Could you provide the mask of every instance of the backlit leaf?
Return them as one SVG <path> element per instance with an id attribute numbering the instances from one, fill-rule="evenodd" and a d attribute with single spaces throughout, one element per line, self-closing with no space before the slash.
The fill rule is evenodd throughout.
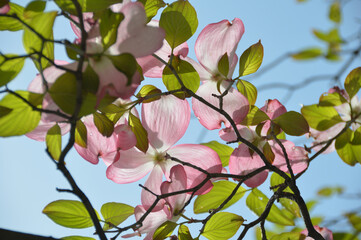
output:
<path id="1" fill-rule="evenodd" d="M 180 225 L 178 231 L 178 240 L 193 240 L 193 239 L 187 226 L 185 225 Z"/>
<path id="2" fill-rule="evenodd" d="M 291 55 L 291 57 L 295 60 L 307 60 L 314 59 L 320 56 L 322 56 L 323 52 L 322 49 L 318 48 L 307 48 Z"/>
<path id="3" fill-rule="evenodd" d="M 255 86 L 249 82 L 245 80 L 239 80 L 237 83 L 237 87 L 238 91 L 244 95 L 248 100 L 250 105 L 254 105 L 256 101 L 257 97 L 257 90 Z"/>
<path id="4" fill-rule="evenodd" d="M 53 159 L 58 160 L 61 154 L 61 130 L 58 124 L 56 124 L 48 130 L 46 137 L 46 142 L 47 148 Z"/>
<path id="5" fill-rule="evenodd" d="M 61 240 L 95 240 L 94 238 L 81 236 L 69 236 L 65 237 L 62 237 Z"/>
<path id="6" fill-rule="evenodd" d="M 101 11 L 109 7 L 110 5 L 121 2 L 122 1 L 116 0 L 101 0 L 103 1 L 95 0 L 78 0 L 78 2 L 81 7 L 83 12 L 94 12 Z M 68 12 L 73 15 L 78 15 L 75 7 L 72 1 L 66 0 L 55 0 L 55 3 L 64 11 Z"/>
<path id="7" fill-rule="evenodd" d="M 101 213 L 103 217 L 105 222 L 109 222 L 108 223 L 104 224 L 103 230 L 105 231 L 110 229 L 114 227 L 112 226 L 117 226 L 124 221 L 130 216 L 134 214 L 134 209 L 133 207 L 126 204 L 113 202 L 108 202 L 110 203 L 105 203 L 101 208 Z M 112 225 L 108 224 L 109 223 L 113 224 Z"/>
<path id="8" fill-rule="evenodd" d="M 243 76 L 251 74 L 257 71 L 258 69 L 261 65 L 262 64 L 264 51 L 260 40 L 259 42 L 253 45 L 243 52 L 240 58 L 239 65 L 239 76 Z"/>
<path id="9" fill-rule="evenodd" d="M 194 203 L 194 213 L 198 214 L 201 213 L 209 212 L 210 210 L 218 208 L 229 196 L 238 184 L 232 182 L 226 181 L 219 181 L 213 183 L 213 187 L 210 192 L 203 195 L 199 195 L 196 199 Z M 242 198 L 246 191 L 243 187 L 239 187 L 236 193 L 233 197 L 222 209 L 225 209 L 237 202 L 241 198 Z"/>
<path id="10" fill-rule="evenodd" d="M 143 152 L 146 153 L 148 149 L 149 145 L 148 140 L 148 136 L 147 132 L 142 125 L 140 120 L 134 115 L 130 112 L 129 113 L 129 126 L 131 126 L 132 130 L 136 137 L 137 141 L 136 147 Z"/>
<path id="11" fill-rule="evenodd" d="M 83 203 L 79 201 L 69 200 L 58 200 L 48 204 L 43 210 L 44 215 L 45 214 L 52 220 L 56 223 L 62 226 L 70 228 L 85 228 L 93 226 L 93 223 L 90 216 L 85 207 Z"/>
<path id="12" fill-rule="evenodd" d="M 268 120 L 269 120 L 269 118 L 267 114 L 254 105 L 250 107 L 250 110 L 246 117 L 242 122 L 241 124 L 247 126 L 252 126 L 257 125 L 262 122 Z"/>
<path id="13" fill-rule="evenodd" d="M 357 94 L 357 93 L 361 87 L 361 67 L 360 67 L 353 69 L 348 75 L 345 80 L 345 84 L 344 82 L 345 88 L 346 90 L 349 95 L 350 99 Z"/>
<path id="14" fill-rule="evenodd" d="M 105 9 L 99 20 L 99 28 L 102 39 L 103 46 L 105 50 L 107 49 L 116 42 L 117 37 L 117 33 L 119 25 L 124 18 L 124 15 L 121 13 L 115 13 L 109 9 Z"/>
<path id="15" fill-rule="evenodd" d="M 103 114 L 96 112 L 93 115 L 93 119 L 94 123 L 98 130 L 102 135 L 106 137 L 110 137 L 113 133 L 114 129 L 114 125 L 112 121 L 109 119 Z"/>
<path id="16" fill-rule="evenodd" d="M 292 136 L 300 136 L 304 134 L 309 132 L 309 126 L 307 122 L 303 116 L 299 113 L 294 111 L 289 111 L 279 116 L 272 121 L 278 124 L 285 133 Z"/>
<path id="17" fill-rule="evenodd" d="M 346 163 L 352 166 L 354 166 L 357 162 L 361 163 L 361 131 L 360 127 L 356 132 L 354 132 L 350 129 L 348 129 L 341 135 L 336 139 L 335 143 L 335 147 L 340 158 Z"/>
<path id="18" fill-rule="evenodd" d="M 329 12 L 329 19 L 336 23 L 340 23 L 341 21 L 341 15 L 340 2 L 336 0 L 337 1 L 334 1 L 330 7 Z"/>
<path id="19" fill-rule="evenodd" d="M 145 11 L 147 16 L 147 22 L 149 22 L 157 13 L 159 9 L 166 6 L 165 2 L 162 0 L 138 0 L 138 2 L 141 2 L 144 6 Z"/>
<path id="20" fill-rule="evenodd" d="M 342 104 L 348 101 L 340 94 L 341 93 L 335 92 L 333 93 L 326 93 L 322 94 L 319 100 L 319 106 L 337 106 Z"/>
<path id="21" fill-rule="evenodd" d="M 0 30 L 17 31 L 22 30 L 24 27 L 24 25 L 18 20 L 14 18 L 4 16 L 0 16 Z M 7 15 L 15 15 L 22 20 L 23 20 L 23 17 L 24 7 L 21 6 L 17 4 L 10 2 L 9 4 L 10 8 L 9 13 L 8 11 Z"/>
<path id="22" fill-rule="evenodd" d="M 311 127 L 317 130 L 322 131 L 326 130 L 334 125 L 343 121 L 338 113 L 335 109 L 334 107 L 327 107 L 319 106 L 316 104 L 312 105 L 310 105 L 302 107 L 301 111 L 303 116 L 304 116 L 308 123 L 310 127 Z"/>
<path id="23" fill-rule="evenodd" d="M 75 143 L 84 148 L 88 147 L 87 146 L 87 130 L 84 124 L 81 120 L 78 120 L 76 124 L 75 135 Z"/>
<path id="24" fill-rule="evenodd" d="M 248 196 L 246 200 L 246 205 L 258 216 L 260 216 L 264 211 L 269 200 L 267 196 L 262 193 L 261 191 L 256 188 L 254 188 L 250 194 Z M 269 214 L 266 219 L 268 221 L 282 225 L 289 226 L 294 226 L 294 223 L 292 219 L 287 218 L 284 214 L 277 206 L 273 204 L 269 213 Z"/>
<path id="25" fill-rule="evenodd" d="M 152 96 L 153 95 L 157 95 L 157 96 L 144 100 L 142 100 L 143 103 L 147 103 L 160 99 L 161 97 L 160 92 L 161 94 L 161 90 L 160 90 L 156 87 L 152 85 L 144 85 L 141 89 L 136 96 L 139 99 L 141 99 Z"/>
<path id="26" fill-rule="evenodd" d="M 210 141 L 212 142 L 205 143 L 201 143 L 201 144 L 210 148 L 216 152 L 220 158 L 222 163 L 223 168 L 224 167 L 228 166 L 229 162 L 230 155 L 231 155 L 234 149 L 228 145 L 222 144 L 216 141 Z"/>
<path id="27" fill-rule="evenodd" d="M 156 230 L 153 235 L 153 240 L 163 240 L 170 236 L 173 232 L 173 230 L 177 227 L 177 223 L 170 221 L 166 221 L 166 222 L 159 226 Z"/>
<path id="28" fill-rule="evenodd" d="M 225 53 L 220 59 L 218 62 L 218 71 L 226 77 L 228 76 L 229 68 L 229 61 L 227 53 Z"/>
<path id="29" fill-rule="evenodd" d="M 19 74 L 23 67 L 25 60 L 25 58 L 17 58 L 11 59 L 12 58 L 10 57 L 15 57 L 17 55 L 9 54 L 4 56 L 0 56 L 0 77 L 1 75 L 0 82 L 0 86 L 4 86 L 12 80 Z M 5 59 L 7 58 L 11 58 L 9 59 Z"/>
<path id="30" fill-rule="evenodd" d="M 3 110 L 3 114 L 0 118 L 0 136 L 4 137 L 13 136 L 23 135 L 31 131 L 37 127 L 40 120 L 41 116 L 40 112 L 34 110 L 28 104 L 18 97 L 12 94 L 7 94 L 0 102 L 0 106 Z M 17 94 L 26 100 L 31 104 L 36 107 L 41 108 L 42 101 L 44 95 L 32 93 L 24 91 L 16 91 Z"/>
<path id="31" fill-rule="evenodd" d="M 218 212 L 210 218 L 210 219 L 206 224 L 204 230 L 202 234 L 205 237 L 210 240 L 225 240 L 231 238 L 236 233 L 243 222 L 245 220 L 240 216 L 232 213 L 224 212 Z"/>
<path id="32" fill-rule="evenodd" d="M 191 4 L 188 1 L 180 0 L 174 2 L 166 7 L 163 11 L 160 18 L 159 26 L 165 30 L 166 34 L 165 38 L 171 47 L 174 48 L 188 40 L 195 32 L 198 26 L 197 14 L 195 10 Z"/>
<path id="33" fill-rule="evenodd" d="M 129 53 L 124 53 L 117 56 L 107 56 L 112 62 L 115 68 L 126 75 L 128 79 L 127 86 L 128 86 L 132 83 L 132 79 L 134 75 L 137 70 L 137 64 L 136 60 L 133 55 L 132 55 Z"/>

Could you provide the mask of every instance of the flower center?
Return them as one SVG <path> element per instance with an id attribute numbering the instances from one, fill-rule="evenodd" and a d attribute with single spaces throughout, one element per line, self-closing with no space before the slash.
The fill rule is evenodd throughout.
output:
<path id="1" fill-rule="evenodd" d="M 157 153 L 159 152 L 155 153 L 154 158 L 153 156 L 154 161 L 156 164 L 160 164 L 164 162 L 166 160 L 165 153 Z"/>

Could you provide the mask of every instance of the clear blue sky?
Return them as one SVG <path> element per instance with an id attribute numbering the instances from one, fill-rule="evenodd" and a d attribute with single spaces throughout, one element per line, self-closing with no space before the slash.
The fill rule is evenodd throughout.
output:
<path id="1" fill-rule="evenodd" d="M 30 233 L 58 237 L 93 233 L 95 229 L 76 230 L 64 228 L 55 224 L 40 211 L 49 203 L 59 199 L 77 199 L 69 193 L 58 193 L 55 188 L 67 188 L 68 184 L 45 152 L 45 144 L 31 140 L 25 137 L 14 137 L 12 138 L 0 138 L 0 227 Z M 238 55 L 261 38 L 265 50 L 264 59 L 264 66 L 285 53 L 311 46 L 325 46 L 312 35 L 311 29 L 328 30 L 332 25 L 328 18 L 328 1 L 311 0 L 301 4 L 295 0 L 281 1 L 259 0 L 225 0 L 221 1 L 211 0 L 191 0 L 198 13 L 199 26 L 196 34 L 188 42 L 190 49 L 190 57 L 194 58 L 194 43 L 199 33 L 207 24 L 237 17 L 243 20 L 245 27 L 245 32 L 237 50 Z M 121 202 L 135 206 L 140 204 L 140 189 L 138 183 L 126 185 L 115 184 L 105 177 L 105 164 L 92 165 L 84 160 L 73 149 L 66 159 L 67 166 L 81 188 L 89 198 L 98 212 L 103 202 Z M 350 193 L 360 193 L 361 166 L 350 167 L 341 161 L 335 153 L 319 157 L 313 162 L 309 170 L 298 182 L 302 193 L 306 200 L 313 198 L 317 190 L 322 186 L 339 184 L 345 186 Z M 333 74 L 341 67 L 340 63 L 327 63 L 322 60 L 298 63 L 289 59 L 252 82 L 257 86 L 273 82 L 298 83 L 311 76 L 322 74 Z M 299 111 L 301 104 L 312 104 L 317 102 L 320 95 L 333 85 L 328 82 L 318 82 L 296 91 L 287 101 L 286 109 Z M 341 31 L 342 36 L 349 36 L 359 29 L 361 2 L 353 0 L 345 6 Z M 186 134 L 180 143 L 197 143 L 199 136 L 203 135 L 202 142 L 219 140 L 218 131 L 205 131 L 194 117 Z M 315 212 L 331 218 L 357 205 L 357 201 L 332 199 L 329 203 L 323 202 Z M 24 53 L 19 33 L 0 32 L 0 51 L 4 53 Z M 20 76 L 8 86 L 12 89 L 25 89 L 36 73 L 33 64 L 28 60 Z M 279 98 L 281 101 L 286 94 L 284 89 L 260 91 L 256 105 L 261 107 L 267 99 Z M 72 41 L 74 37 L 68 22 L 59 19 L 55 26 L 55 38 L 67 38 Z M 230 210 L 250 221 L 254 218 L 242 201 Z M 67 60 L 63 48 L 57 47 L 56 59 Z M 157 84 L 162 80 L 156 79 L 145 80 L 146 84 Z M 361 63 L 359 58 L 347 72 Z M 300 145 L 304 139 L 295 141 Z M 249 234 L 247 239 L 253 239 L 253 235 Z M 261 187 L 268 193 L 267 186 Z M 185 213 L 190 215 L 190 209 Z M 67 141 L 67 136 L 62 140 Z M 248 79 L 253 80 L 251 75 Z"/>

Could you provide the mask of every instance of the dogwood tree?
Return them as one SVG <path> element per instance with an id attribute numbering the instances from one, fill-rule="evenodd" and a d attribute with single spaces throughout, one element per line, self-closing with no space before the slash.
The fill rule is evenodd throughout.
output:
<path id="1" fill-rule="evenodd" d="M 229 239 L 233 237 L 243 239 L 251 229 L 258 229 L 260 239 L 357 239 L 360 232 L 361 216 L 351 211 L 346 217 L 354 229 L 355 233 L 335 232 L 313 219 L 310 213 L 310 203 L 306 203 L 297 181 L 312 167 L 310 163 L 323 153 L 336 151 L 341 161 L 353 166 L 361 163 L 361 103 L 357 95 L 361 87 L 361 67 L 356 67 L 348 73 L 341 86 L 324 89 L 318 103 L 301 107 L 301 112 L 288 111 L 277 96 L 257 106 L 257 88 L 249 81 L 244 80 L 245 76 L 257 73 L 263 62 L 264 49 L 261 39 L 250 46 L 238 57 L 236 51 L 246 29 L 241 18 L 228 19 L 208 24 L 194 37 L 198 24 L 197 11 L 188 0 L 180 0 L 167 3 L 161 0 L 139 0 L 135 2 L 128 0 L 55 0 L 56 10 L 46 11 L 47 1 L 34 0 L 22 6 L 5 0 L 0 5 L 0 31 L 23 31 L 24 54 L 1 53 L 0 72 L 0 136 L 5 137 L 24 135 L 36 141 L 43 141 L 48 156 L 70 184 L 70 188 L 57 190 L 71 193 L 78 197 L 78 201 L 64 199 L 56 200 L 44 206 L 43 213 L 55 223 L 68 228 L 83 228 L 94 227 L 96 238 L 104 240 L 140 236 L 146 239 Z M 133 207 L 120 201 L 103 203 L 99 214 L 67 168 L 68 154 L 73 147 L 84 160 L 97 165 L 101 159 L 107 167 L 104 177 L 118 184 L 126 184 L 145 179 L 141 187 L 140 202 Z M 327 59 L 337 59 L 343 42 L 335 28 L 328 33 L 315 32 L 318 37 L 329 44 L 326 55 L 314 47 L 290 55 L 297 60 L 313 59 L 322 55 Z M 192 113 L 199 121 L 199 128 L 210 130 L 219 129 L 219 140 L 187 144 L 177 144 L 187 131 Z M 26 59 L 31 59 L 38 72 L 25 91 L 10 89 L 8 83 L 16 80 Z M 76 39 L 53 39 L 53 23 L 59 18 L 66 18 L 75 34 Z M 246 221 L 239 212 L 226 210 L 233 204 L 250 209 L 258 217 Z M 340 1 L 335 1 L 330 8 L 330 20 L 340 22 Z M 69 59 L 63 60 L 54 58 L 54 44 L 63 45 Z M 190 49 L 187 42 L 192 36 L 197 39 L 194 46 L 195 60 L 188 56 Z M 305 136 L 313 141 L 303 147 L 294 140 Z M 266 184 L 274 193 L 266 196 L 258 187 Z M 337 187 L 323 189 L 324 196 L 341 190 Z M 95 239 L 90 236 L 67 236 L 62 239 Z M 20 238 L 27 234 L 2 230 L 4 237 L 19 233 Z M 151 78 L 162 79 L 163 85 L 152 84 Z M 129 225 L 123 221 L 134 215 L 135 221 Z M 361 47 L 353 51 L 353 58 L 359 56 Z M 200 227 L 196 233 L 189 230 L 196 224 Z M 274 223 L 275 229 L 267 226 L 266 222 Z M 207 213 L 200 218 L 191 214 Z M 244 205 L 238 201 L 242 198 L 247 198 Z"/>

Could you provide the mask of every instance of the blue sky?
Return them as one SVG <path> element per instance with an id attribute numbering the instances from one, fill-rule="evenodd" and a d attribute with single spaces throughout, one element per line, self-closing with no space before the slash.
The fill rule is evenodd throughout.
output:
<path id="1" fill-rule="evenodd" d="M 95 232 L 92 228 L 81 230 L 67 229 L 55 224 L 40 211 L 49 203 L 59 199 L 77 199 L 69 193 L 58 193 L 55 188 L 67 188 L 68 184 L 45 152 L 45 144 L 31 140 L 25 137 L 13 137 L 11 138 L 0 138 L 0 228 L 4 228 L 47 236 L 60 237 L 71 235 L 87 235 Z M 281 1 L 257 0 L 225 0 L 221 1 L 211 0 L 191 0 L 198 14 L 199 25 L 196 34 L 188 42 L 190 49 L 189 56 L 195 59 L 194 44 L 199 33 L 207 24 L 238 17 L 244 22 L 245 32 L 238 47 L 237 54 L 239 55 L 251 45 L 261 40 L 264 47 L 264 66 L 285 53 L 292 52 L 311 46 L 325 46 L 312 35 L 312 28 L 328 31 L 333 25 L 327 18 L 329 1 L 310 0 L 304 3 L 299 3 L 295 0 Z M 92 165 L 81 158 L 73 149 L 66 159 L 67 166 L 81 188 L 87 195 L 97 210 L 106 202 L 120 202 L 135 206 L 140 204 L 140 189 L 137 183 L 126 185 L 115 184 L 105 177 L 105 164 Z M 306 200 L 312 199 L 320 187 L 337 184 L 345 186 L 348 193 L 361 193 L 358 183 L 361 181 L 360 166 L 351 167 L 343 163 L 334 152 L 317 158 L 311 165 L 308 171 L 298 182 L 301 191 Z M 320 60 L 308 62 L 297 62 L 287 59 L 269 72 L 257 78 L 250 76 L 246 79 L 253 82 L 257 87 L 267 83 L 279 82 L 290 83 L 298 83 L 309 77 L 321 74 L 335 74 L 343 63 Z M 288 110 L 300 111 L 301 105 L 316 103 L 320 95 L 334 85 L 329 81 L 314 83 L 297 91 L 286 99 L 282 99 L 287 95 L 284 89 L 273 89 L 259 92 L 257 106 L 262 107 L 265 100 L 276 98 L 287 101 L 286 106 Z M 347 38 L 360 28 L 360 17 L 357 13 L 361 7 L 361 2 L 354 0 L 345 5 L 341 27 L 341 34 Z M 332 218 L 344 211 L 357 206 L 357 201 L 332 198 L 330 202 L 323 201 L 315 211 L 316 214 Z M 192 118 L 188 131 L 180 143 L 199 143 L 199 138 L 203 142 L 219 140 L 218 131 L 205 131 L 196 119 Z M 5 53 L 24 53 L 22 46 L 20 33 L 0 32 L 0 52 Z M 12 89 L 26 89 L 28 84 L 35 76 L 36 72 L 32 63 L 28 61 L 19 77 L 8 86 Z M 67 21 L 58 19 L 55 25 L 55 38 L 68 38 L 71 42 L 75 37 Z M 230 210 L 250 221 L 256 217 L 248 211 L 242 200 Z M 56 59 L 67 60 L 63 48 L 57 46 Z M 159 84 L 161 79 L 146 79 L 145 84 Z M 347 73 L 360 64 L 360 58 L 345 72 Z M 262 188 L 266 193 L 270 193 L 266 182 Z M 302 144 L 305 138 L 295 140 L 295 144 Z M 253 234 L 249 233 L 246 239 L 253 239 Z M 185 213 L 190 215 L 190 209 Z M 342 75 L 342 82 L 346 75 Z M 63 140 L 68 140 L 66 135 Z"/>

